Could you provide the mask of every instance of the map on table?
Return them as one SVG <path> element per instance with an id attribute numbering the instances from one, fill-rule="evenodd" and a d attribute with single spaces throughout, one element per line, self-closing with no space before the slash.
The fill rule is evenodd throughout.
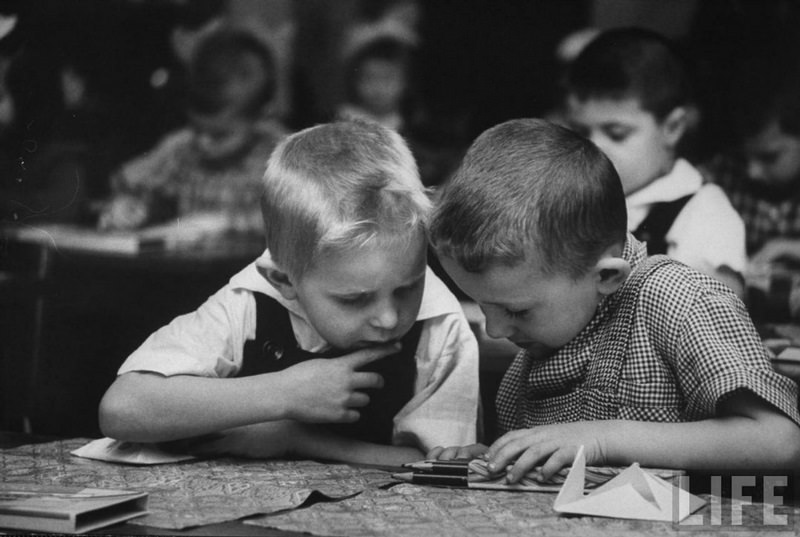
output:
<path id="1" fill-rule="evenodd" d="M 257 514 L 270 513 L 300 506 L 313 495 L 319 500 L 340 499 L 392 482 L 389 473 L 377 469 L 357 468 L 341 464 L 324 464 L 312 461 L 270 461 L 226 458 L 202 460 L 153 466 L 135 466 L 96 461 L 73 456 L 70 452 L 86 444 L 89 439 L 71 439 L 56 442 L 26 445 L 0 451 L 0 482 L 143 490 L 149 492 L 148 515 L 134 519 L 128 523 L 171 529 L 177 529 L 229 521 Z"/>

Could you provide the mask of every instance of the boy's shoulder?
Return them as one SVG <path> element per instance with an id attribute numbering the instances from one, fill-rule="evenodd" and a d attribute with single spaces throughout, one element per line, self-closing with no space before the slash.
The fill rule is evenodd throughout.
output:
<path id="1" fill-rule="evenodd" d="M 744 306 L 732 290 L 717 280 L 665 255 L 650 256 L 634 269 L 623 287 L 623 301 L 632 301 L 635 305 L 639 317 L 657 317 L 672 323 L 677 323 L 686 318 L 699 307 L 703 309 L 730 309 L 737 317 L 743 312 Z"/>

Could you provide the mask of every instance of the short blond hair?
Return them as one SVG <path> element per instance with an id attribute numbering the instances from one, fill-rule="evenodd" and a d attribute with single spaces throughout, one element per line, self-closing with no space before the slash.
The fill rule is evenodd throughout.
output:
<path id="1" fill-rule="evenodd" d="M 288 137 L 277 146 L 269 160 L 264 177 L 263 213 L 266 227 L 266 240 L 273 259 L 280 268 L 296 278 L 301 277 L 323 253 L 362 247 L 375 241 L 390 243 L 410 241 L 426 228 L 431 208 L 431 201 L 420 179 L 416 163 L 408 146 L 399 134 L 376 123 L 357 121 L 340 121 L 307 128 Z"/>

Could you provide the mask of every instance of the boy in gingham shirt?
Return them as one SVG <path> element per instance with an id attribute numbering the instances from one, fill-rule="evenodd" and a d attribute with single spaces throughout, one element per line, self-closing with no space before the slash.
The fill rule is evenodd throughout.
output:
<path id="1" fill-rule="evenodd" d="M 796 384 L 775 372 L 741 301 L 723 284 L 665 256 L 647 257 L 645 246 L 626 231 L 625 197 L 615 168 L 594 144 L 572 131 L 540 120 L 513 120 L 487 130 L 472 144 L 461 166 L 442 193 L 429 232 L 444 269 L 463 290 L 479 303 L 486 315 L 486 331 L 490 336 L 507 338 L 522 348 L 505 375 L 497 399 L 500 430 L 505 433 L 488 448 L 482 445 L 439 447 L 428 454 L 435 458 L 488 455 L 490 469 L 500 471 L 513 463 L 506 477 L 512 483 L 539 464 L 544 479 L 571 462 L 582 444 L 585 448 L 588 465 L 626 465 L 637 462 L 645 466 L 689 469 L 720 468 L 791 468 L 800 462 L 800 424 Z"/>

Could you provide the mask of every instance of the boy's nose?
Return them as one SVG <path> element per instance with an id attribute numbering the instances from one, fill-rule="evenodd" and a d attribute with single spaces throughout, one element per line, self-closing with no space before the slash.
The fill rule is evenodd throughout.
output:
<path id="1" fill-rule="evenodd" d="M 498 339 L 501 338 L 507 338 L 511 336 L 513 331 L 513 328 L 510 323 L 497 314 L 486 313 L 485 330 L 489 337 Z"/>
<path id="2" fill-rule="evenodd" d="M 397 307 L 393 304 L 384 304 L 378 308 L 373 316 L 372 323 L 375 327 L 386 330 L 391 330 L 395 328 L 399 321 L 399 315 Z"/>

